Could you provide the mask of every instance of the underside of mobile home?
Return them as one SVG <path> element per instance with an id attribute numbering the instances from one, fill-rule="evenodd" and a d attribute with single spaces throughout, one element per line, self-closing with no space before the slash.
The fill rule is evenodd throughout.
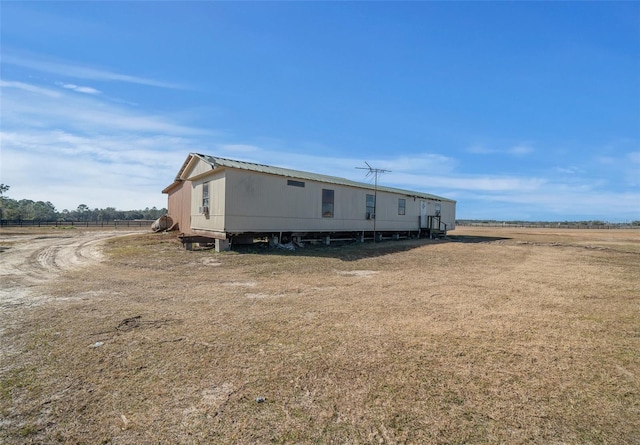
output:
<path id="1" fill-rule="evenodd" d="M 231 242 L 246 243 L 262 237 L 278 237 L 278 241 L 314 238 L 327 240 L 349 238 L 362 240 L 366 238 L 440 236 L 455 228 L 455 201 L 430 194 L 373 185 L 330 176 L 192 153 L 187 158 L 173 183 L 162 191 L 168 195 L 168 214 L 180 232 L 185 243 L 215 241 L 224 249 Z"/>

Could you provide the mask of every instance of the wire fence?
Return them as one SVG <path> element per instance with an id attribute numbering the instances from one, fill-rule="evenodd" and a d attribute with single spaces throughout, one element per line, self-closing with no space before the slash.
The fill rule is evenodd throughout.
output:
<path id="1" fill-rule="evenodd" d="M 49 221 L 27 220 L 0 220 L 0 228 L 9 227 L 75 227 L 98 228 L 117 228 L 140 227 L 150 227 L 154 221 L 150 220 L 124 220 L 102 221 Z"/>
<path id="2" fill-rule="evenodd" d="M 530 223 L 524 222 L 520 223 L 494 222 L 479 222 L 457 221 L 456 226 L 490 227 L 499 228 L 497 227 L 512 228 L 546 228 L 579 229 L 640 229 L 640 225 L 633 225 L 628 223 L 610 224 L 599 224 L 577 223 Z"/>

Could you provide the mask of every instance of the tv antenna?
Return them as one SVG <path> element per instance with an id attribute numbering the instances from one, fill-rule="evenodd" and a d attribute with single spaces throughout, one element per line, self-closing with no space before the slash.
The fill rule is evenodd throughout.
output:
<path id="1" fill-rule="evenodd" d="M 381 169 L 372 167 L 369 163 L 365 161 L 366 167 L 354 167 L 357 169 L 367 170 L 366 177 L 374 176 L 374 200 L 373 223 L 373 232 L 374 244 L 376 241 L 376 225 L 377 203 L 377 197 L 378 177 L 380 174 L 390 172 L 390 170 Z"/>

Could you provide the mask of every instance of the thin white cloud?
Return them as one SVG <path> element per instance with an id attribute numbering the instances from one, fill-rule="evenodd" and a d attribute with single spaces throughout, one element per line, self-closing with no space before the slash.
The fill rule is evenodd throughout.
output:
<path id="1" fill-rule="evenodd" d="M 466 152 L 471 154 L 486 155 L 493 155 L 491 154 L 501 155 L 505 154 L 515 156 L 521 156 L 529 154 L 534 151 L 533 147 L 527 143 L 518 143 L 512 147 L 505 149 L 491 147 L 481 144 L 472 145 L 466 148 Z"/>
<path id="2" fill-rule="evenodd" d="M 61 97 L 61 93 L 57 91 L 52 90 L 38 86 L 22 82 L 16 81 L 10 81 L 0 80 L 0 88 L 13 88 L 28 92 L 50 97 L 55 98 Z"/>
<path id="3" fill-rule="evenodd" d="M 62 86 L 63 88 L 72 90 L 78 92 L 88 94 L 99 94 L 102 92 L 94 88 L 84 86 L 80 86 L 73 84 L 63 84 Z"/>
<path id="4" fill-rule="evenodd" d="M 640 217 L 640 193 L 636 192 L 618 193 L 603 191 L 593 191 L 586 193 L 579 190 L 566 190 L 560 193 L 550 187 L 537 193 L 527 194 L 483 194 L 474 197 L 486 202 L 498 202 L 507 203 L 515 207 L 520 206 L 524 207 L 529 206 L 529 212 L 533 209 L 541 213 L 546 212 L 551 212 L 558 216 L 567 215 L 582 215 L 586 217 L 596 214 L 600 214 L 602 218 L 606 220 L 610 218 L 618 220 L 626 218 Z"/>
<path id="5" fill-rule="evenodd" d="M 506 151 L 510 154 L 518 156 L 525 155 L 529 154 L 533 152 L 533 148 L 530 145 L 526 144 L 519 144 Z"/>
<path id="6" fill-rule="evenodd" d="M 600 156 L 596 158 L 597 162 L 602 165 L 615 165 L 616 163 L 616 158 L 612 156 Z"/>
<path id="7" fill-rule="evenodd" d="M 175 117 L 146 112 L 141 109 L 113 103 L 99 94 L 95 94 L 73 83 L 59 84 L 60 89 L 55 91 L 22 82 L 3 81 L 0 99 L 0 140 L 1 150 L 0 175 L 5 183 L 11 185 L 12 198 L 51 201 L 59 209 L 72 209 L 82 202 L 94 208 L 111 206 L 123 209 L 166 206 L 166 197 L 159 192 L 175 178 L 176 170 L 199 137 L 212 138 L 213 132 L 180 123 Z"/>
<path id="8" fill-rule="evenodd" d="M 75 156 L 87 156 L 99 162 L 118 163 L 133 165 L 137 164 L 164 165 L 167 161 L 167 152 L 177 151 L 182 153 L 183 147 L 190 145 L 190 140 L 186 138 L 170 136 L 153 136 L 122 134 L 114 135 L 99 135 L 83 136 L 59 130 L 32 130 L 28 132 L 0 132 L 0 141 L 5 149 L 26 153 L 32 156 L 42 157 L 48 155 L 56 157 Z"/>
<path id="9" fill-rule="evenodd" d="M 554 167 L 553 171 L 564 175 L 573 175 L 581 173 L 584 173 L 584 170 L 578 167 L 574 166 L 570 166 L 560 167 Z"/>
<path id="10" fill-rule="evenodd" d="M 471 154 L 492 154 L 497 152 L 497 150 L 488 148 L 483 145 L 474 145 L 467 148 L 466 151 Z"/>
<path id="11" fill-rule="evenodd" d="M 628 153 L 626 157 L 628 162 L 625 165 L 625 178 L 628 185 L 632 187 L 636 187 L 640 186 L 640 151 L 638 152 L 634 152 Z M 640 203 L 638 203 L 638 207 L 640 207 Z"/>
<path id="12" fill-rule="evenodd" d="M 3 147 L 1 173 L 4 182 L 11 185 L 12 194 L 19 194 L 20 199 L 49 200 L 59 209 L 74 209 L 82 202 L 93 208 L 111 206 L 121 209 L 131 209 L 150 206 L 166 207 L 166 197 L 160 193 L 165 186 L 171 183 L 188 150 L 189 139 L 169 136 L 104 135 L 80 136 L 62 131 L 34 130 L 27 131 L 0 132 L 0 143 Z"/>
<path id="13" fill-rule="evenodd" d="M 62 76 L 83 79 L 110 82 L 122 82 L 163 88 L 176 89 L 185 89 L 183 86 L 173 83 L 137 76 L 119 73 L 104 69 L 89 67 L 69 62 L 46 60 L 41 56 L 37 56 L 31 55 L 27 57 L 14 54 L 10 52 L 4 52 L 2 58 L 2 63 L 13 65 Z"/>
<path id="14" fill-rule="evenodd" d="M 632 151 L 630 152 L 622 152 L 614 154 L 597 156 L 592 160 L 591 164 L 593 169 L 602 172 L 606 173 L 612 183 L 623 183 L 626 187 L 633 188 L 640 186 L 640 151 Z"/>
<path id="15" fill-rule="evenodd" d="M 409 172 L 415 172 L 421 175 L 444 174 L 453 171 L 459 163 L 453 158 L 438 154 L 428 153 L 417 153 L 410 156 L 401 156 L 388 160 L 384 160 L 374 161 L 376 167 L 380 165 L 385 169 L 389 169 L 391 175 L 394 171 Z"/>
<path id="16" fill-rule="evenodd" d="M 258 147 L 254 145 L 240 144 L 224 144 L 220 146 L 225 152 L 242 154 L 251 153 L 259 151 Z"/>
<path id="17" fill-rule="evenodd" d="M 151 114 L 143 111 L 99 100 L 98 95 L 85 94 L 81 96 L 65 94 L 61 92 L 54 94 L 44 94 L 49 90 L 23 86 L 19 88 L 8 90 L 2 96 L 2 111 L 3 128 L 12 125 L 59 128 L 66 129 L 73 128 L 78 131 L 96 133 L 118 131 L 128 131 L 138 133 L 151 132 L 161 134 L 169 134 L 180 135 L 210 134 L 210 132 L 174 122 L 170 117 Z M 36 98 L 20 93 L 34 91 L 42 94 Z"/>
<path id="18" fill-rule="evenodd" d="M 480 191 L 511 191 L 519 193 L 526 193 L 538 190 L 548 182 L 545 178 L 537 178 L 495 175 L 465 175 L 458 173 L 446 176 L 436 175 L 431 175 L 427 176 L 416 174 L 396 173 L 390 175 L 389 178 L 393 183 L 407 188 L 413 185 L 413 187 L 420 187 L 426 191 L 429 187 L 435 187 L 439 189 Z"/>

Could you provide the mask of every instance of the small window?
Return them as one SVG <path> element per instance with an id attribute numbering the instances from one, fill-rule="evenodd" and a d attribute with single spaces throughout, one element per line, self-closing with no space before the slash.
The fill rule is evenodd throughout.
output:
<path id="1" fill-rule="evenodd" d="M 287 183 L 287 185 L 291 186 L 300 187 L 305 187 L 305 182 L 301 181 L 293 180 L 288 180 Z"/>
<path id="2" fill-rule="evenodd" d="M 435 206 L 435 214 L 436 216 L 440 216 L 441 214 L 441 205 L 440 203 L 436 203 Z"/>
<path id="3" fill-rule="evenodd" d="M 322 189 L 322 217 L 331 218 L 334 216 L 334 190 L 326 189 Z"/>
<path id="4" fill-rule="evenodd" d="M 366 211 L 367 215 L 371 215 L 375 214 L 375 196 L 367 193 L 366 198 Z"/>
<path id="5" fill-rule="evenodd" d="M 398 214 L 401 215 L 405 215 L 406 211 L 406 200 L 401 198 L 398 201 Z"/>
<path id="6" fill-rule="evenodd" d="M 204 182 L 203 185 L 202 204 L 202 206 L 208 208 L 209 206 L 209 182 Z"/>

